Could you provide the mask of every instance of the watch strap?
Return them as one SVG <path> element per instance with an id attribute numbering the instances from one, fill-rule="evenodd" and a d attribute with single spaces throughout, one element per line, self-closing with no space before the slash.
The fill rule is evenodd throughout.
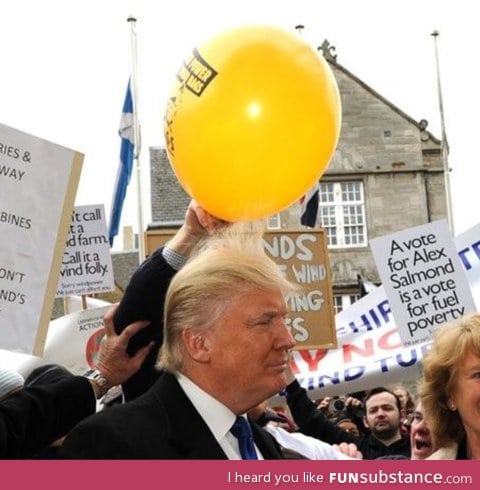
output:
<path id="1" fill-rule="evenodd" d="M 84 378 L 85 377 L 93 382 L 96 388 L 96 392 L 97 398 L 102 398 L 107 392 L 111 388 L 110 384 L 103 374 L 96 369 L 92 369 L 94 370 L 89 370 L 84 374 Z"/>

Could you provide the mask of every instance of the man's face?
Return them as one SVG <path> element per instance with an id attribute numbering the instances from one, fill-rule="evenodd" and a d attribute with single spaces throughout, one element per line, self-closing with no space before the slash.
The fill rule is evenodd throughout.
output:
<path id="1" fill-rule="evenodd" d="M 400 419 L 400 413 L 397 406 L 396 398 L 391 393 L 385 392 L 381 392 L 370 397 L 366 403 L 366 415 L 364 421 L 365 426 L 370 429 L 371 433 L 380 440 L 390 439 L 397 434 L 399 435 Z"/>
<path id="2" fill-rule="evenodd" d="M 423 460 L 430 456 L 433 452 L 433 448 L 431 434 L 425 420 L 422 404 L 420 402 L 416 407 L 414 411 L 410 429 L 411 455 L 411 460 Z"/>
<path id="3" fill-rule="evenodd" d="M 345 431 L 357 436 L 360 436 L 360 432 L 357 426 L 354 422 L 351 421 L 346 419 L 336 424 L 337 426 Z"/>
<path id="4" fill-rule="evenodd" d="M 270 292 L 259 290 L 252 290 L 233 300 L 218 323 L 207 333 L 210 349 L 210 363 L 211 376 L 215 378 L 216 387 L 221 387 L 222 392 L 230 402 L 229 405 L 240 411 L 248 409 L 282 390 L 288 384 L 285 372 L 290 357 L 289 350 L 296 344 L 285 321 L 287 311 L 283 295 L 279 292 Z"/>

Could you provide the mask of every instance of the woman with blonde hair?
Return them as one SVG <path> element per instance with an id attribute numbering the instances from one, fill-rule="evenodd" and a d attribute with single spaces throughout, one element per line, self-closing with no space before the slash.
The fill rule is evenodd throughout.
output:
<path id="1" fill-rule="evenodd" d="M 425 410 L 435 446 L 439 449 L 429 459 L 480 459 L 480 313 L 467 315 L 455 322 L 443 325 L 435 331 L 432 348 L 423 359 L 423 378 L 420 388 L 421 401 Z"/>

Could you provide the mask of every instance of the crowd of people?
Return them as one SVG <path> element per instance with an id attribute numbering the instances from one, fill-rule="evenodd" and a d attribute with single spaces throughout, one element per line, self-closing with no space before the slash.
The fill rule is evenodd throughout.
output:
<path id="1" fill-rule="evenodd" d="M 314 401 L 291 372 L 289 360 L 295 341 L 286 322 L 285 295 L 299 293 L 299 286 L 287 280 L 263 249 L 261 231 L 251 224 L 229 224 L 216 219 L 192 202 L 187 210 L 183 225 L 169 242 L 147 258 L 134 273 L 122 299 L 105 317 L 105 333 L 95 371 L 75 377 L 60 366 L 41 366 L 24 380 L 18 373 L 0 369 L 0 458 L 142 459 L 480 459 L 480 314 L 471 314 L 436 329 L 431 349 L 423 359 L 423 376 L 414 394 L 406 386 L 372 387 L 370 391 Z M 274 410 L 267 401 L 285 389 L 287 406 Z M 113 403 L 105 402 L 99 411 L 98 400 L 109 396 Z"/>

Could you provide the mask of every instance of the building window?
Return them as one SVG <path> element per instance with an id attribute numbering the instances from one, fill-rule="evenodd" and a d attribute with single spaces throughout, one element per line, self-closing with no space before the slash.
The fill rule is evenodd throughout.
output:
<path id="1" fill-rule="evenodd" d="M 319 207 L 320 225 L 326 230 L 328 239 L 328 247 L 333 248 L 362 247 L 367 245 L 365 210 L 363 187 L 362 181 L 347 181 L 343 182 L 320 182 L 319 191 Z"/>
<path id="2" fill-rule="evenodd" d="M 335 295 L 333 296 L 334 302 L 334 311 L 335 315 L 339 313 L 359 299 L 361 297 L 357 294 L 351 294 L 349 295 Z"/>

